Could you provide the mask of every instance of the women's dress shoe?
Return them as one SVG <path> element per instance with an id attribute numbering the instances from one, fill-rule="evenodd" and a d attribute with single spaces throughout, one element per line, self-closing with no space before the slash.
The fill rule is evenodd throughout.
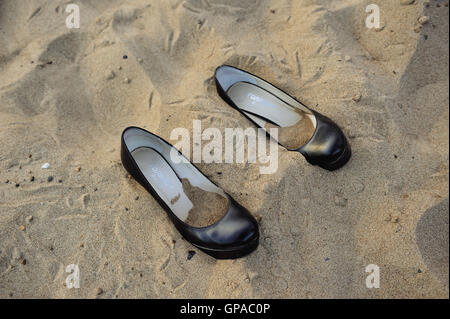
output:
<path id="1" fill-rule="evenodd" d="M 177 229 L 185 239 L 206 253 L 218 259 L 239 258 L 253 251 L 258 246 L 259 238 L 258 225 L 254 217 L 228 194 L 211 181 L 195 166 L 175 148 L 163 139 L 141 128 L 135 127 L 128 127 L 123 131 L 121 141 L 121 159 L 124 167 L 159 203 L 165 210 Z"/>
<path id="2" fill-rule="evenodd" d="M 351 156 L 351 148 L 341 129 L 329 118 L 307 107 L 275 86 L 256 76 L 240 69 L 226 65 L 222 65 L 215 70 L 215 82 L 218 93 L 228 104 L 236 109 L 254 123 L 262 128 L 281 145 L 291 151 L 298 151 L 305 157 L 308 162 L 328 170 L 335 170 L 346 164 Z M 278 128 L 278 137 L 270 132 L 271 128 Z"/>

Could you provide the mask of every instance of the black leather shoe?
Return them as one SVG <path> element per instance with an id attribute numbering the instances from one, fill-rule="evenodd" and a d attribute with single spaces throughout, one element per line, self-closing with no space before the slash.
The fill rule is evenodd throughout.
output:
<path id="1" fill-rule="evenodd" d="M 240 112 L 255 124 L 264 128 L 270 136 L 270 127 L 278 127 L 279 137 L 272 136 L 282 146 L 289 150 L 301 152 L 308 162 L 328 170 L 335 170 L 346 164 L 351 156 L 351 148 L 341 129 L 330 119 L 307 107 L 290 96 L 283 91 L 264 80 L 254 75 L 232 66 L 222 65 L 215 70 L 215 81 L 218 93 L 225 101 Z"/>
<path id="2" fill-rule="evenodd" d="M 259 232 L 257 222 L 249 212 L 209 179 L 170 144 L 161 138 L 141 128 L 135 127 L 127 127 L 122 134 L 121 143 L 121 159 L 124 167 L 159 203 L 165 210 L 177 229 L 183 237 L 204 252 L 218 259 L 239 258 L 255 250 L 259 241 Z M 198 227 L 195 223 L 202 223 L 211 216 L 204 216 L 205 211 L 208 212 L 208 208 L 213 215 L 219 211 L 223 211 L 214 222 Z M 191 214 L 195 215 L 193 220 Z"/>

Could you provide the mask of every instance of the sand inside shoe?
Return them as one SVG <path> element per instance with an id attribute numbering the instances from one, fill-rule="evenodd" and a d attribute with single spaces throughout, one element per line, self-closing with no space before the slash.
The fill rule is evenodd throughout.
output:
<path id="1" fill-rule="evenodd" d="M 271 135 L 278 142 L 289 150 L 294 150 L 299 148 L 305 144 L 313 135 L 315 130 L 316 124 L 315 116 L 308 111 L 290 105 L 274 94 L 256 85 L 246 82 L 237 82 L 227 90 L 227 94 L 237 107 L 262 128 L 266 129 L 270 133 L 270 128 L 278 128 L 278 137 Z"/>
<path id="2" fill-rule="evenodd" d="M 153 148 L 147 147 L 139 147 L 131 152 L 131 153 L 140 169 L 157 193 L 170 208 L 179 219 L 192 226 L 197 227 L 203 227 L 211 225 L 224 216 L 228 208 L 228 199 L 223 192 L 212 183 L 205 183 L 205 177 L 199 173 L 198 178 L 193 177 L 191 163 L 180 163 L 175 166 L 177 171 L 169 164 L 170 160 L 166 158 Z"/>

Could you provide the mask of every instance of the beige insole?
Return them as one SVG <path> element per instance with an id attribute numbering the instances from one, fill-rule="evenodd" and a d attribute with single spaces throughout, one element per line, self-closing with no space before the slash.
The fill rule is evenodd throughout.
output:
<path id="1" fill-rule="evenodd" d="M 314 115 L 292 106 L 288 104 L 276 96 L 265 90 L 253 84 L 245 82 L 237 82 L 228 89 L 227 94 L 242 111 L 259 125 L 265 129 L 270 133 L 269 128 L 278 128 L 278 138 L 271 136 L 288 149 L 297 149 L 304 145 L 314 134 L 316 122 Z"/>

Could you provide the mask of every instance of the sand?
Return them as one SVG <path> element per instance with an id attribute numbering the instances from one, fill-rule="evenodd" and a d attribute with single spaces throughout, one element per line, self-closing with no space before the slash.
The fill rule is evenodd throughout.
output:
<path id="1" fill-rule="evenodd" d="M 188 179 L 184 178 L 182 179 L 183 191 L 192 203 L 193 207 L 189 210 L 187 218 L 184 222 L 195 227 L 204 227 L 212 225 L 226 214 L 228 207 L 228 199 L 221 195 L 213 192 L 204 191 L 203 189 L 191 185 Z"/>
<path id="2" fill-rule="evenodd" d="M 213 298 L 448 298 L 448 229 L 440 224 L 448 223 L 449 155 L 448 1 L 380 1 L 381 26 L 378 30 L 365 28 L 366 6 L 374 1 L 358 0 L 241 1 L 209 0 L 196 1 L 100 0 L 73 1 L 81 10 L 81 29 L 66 29 L 65 1 L 24 1 L 1 0 L 0 11 L 0 298 Z M 257 251 L 239 260 L 215 260 L 183 240 L 157 202 L 135 180 L 128 178 L 120 162 L 120 134 L 127 125 L 142 126 L 168 140 L 173 127 L 192 128 L 192 119 L 202 120 L 202 127 L 245 128 L 254 126 L 217 96 L 213 78 L 215 68 L 224 63 L 240 67 L 273 83 L 305 104 L 336 121 L 349 138 L 354 155 L 347 165 L 333 173 L 308 164 L 300 154 L 278 147 L 279 161 L 277 173 L 261 176 L 257 164 L 197 164 L 205 174 L 261 220 L 260 224 L 261 240 Z M 380 267 L 380 288 L 367 289 L 365 267 L 373 263 Z M 67 265 L 77 264 L 80 271 L 80 288 L 66 288 Z M 418 23 L 423 15 L 430 19 L 425 24 Z M 189 250 L 198 251 L 191 259 L 187 258 Z"/>
<path id="3" fill-rule="evenodd" d="M 265 124 L 264 128 L 269 132 L 271 128 L 278 128 L 278 137 L 277 141 L 283 146 L 290 150 L 295 150 L 303 146 L 313 136 L 315 129 L 314 124 L 309 116 L 305 112 L 296 109 L 294 111 L 300 114 L 301 118 L 294 125 L 282 127 L 273 124 L 269 122 Z"/>

